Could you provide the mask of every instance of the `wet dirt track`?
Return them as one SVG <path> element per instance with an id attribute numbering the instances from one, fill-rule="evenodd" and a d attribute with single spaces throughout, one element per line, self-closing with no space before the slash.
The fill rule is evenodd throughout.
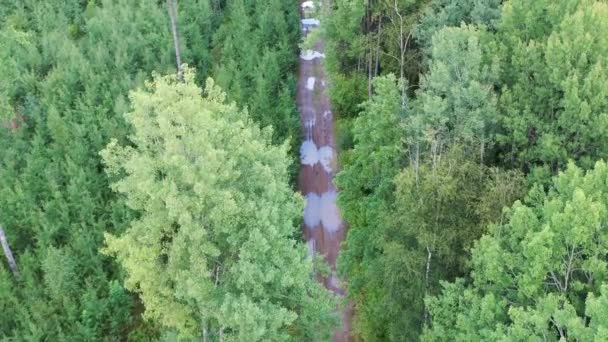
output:
<path id="1" fill-rule="evenodd" d="M 302 145 L 300 149 L 301 165 L 298 183 L 300 191 L 306 200 L 303 229 L 310 253 L 323 255 L 333 271 L 329 277 L 318 277 L 328 289 L 341 296 L 345 295 L 344 290 L 336 274 L 336 261 L 341 243 L 345 235 L 346 226 L 343 221 L 336 203 L 337 190 L 332 181 L 337 169 L 337 158 L 333 119 L 333 115 L 327 91 L 328 85 L 323 65 L 324 55 L 323 43 L 318 41 L 313 50 L 301 51 L 299 63 L 299 74 L 297 90 L 297 104 L 300 114 L 302 129 Z M 343 325 L 334 332 L 333 341 L 352 341 L 349 335 L 352 310 L 350 306 L 341 312 Z M 306 15 L 314 4 L 310 1 L 300 2 L 303 34 L 315 29 L 317 25 L 323 25 L 319 21 Z"/>

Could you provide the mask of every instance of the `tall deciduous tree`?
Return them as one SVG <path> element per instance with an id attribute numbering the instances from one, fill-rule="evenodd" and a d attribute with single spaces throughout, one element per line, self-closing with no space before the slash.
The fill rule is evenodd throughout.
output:
<path id="1" fill-rule="evenodd" d="M 547 175 L 563 168 L 571 157 L 586 168 L 591 167 L 596 159 L 608 156 L 608 92 L 608 74 L 605 69 L 608 64 L 608 7 L 606 3 L 586 0 L 566 1 L 537 1 L 533 3 L 519 0 L 513 0 L 506 3 L 498 35 L 502 74 L 501 81 L 504 87 L 500 102 L 501 121 L 505 131 L 499 140 L 505 151 L 505 163 L 531 171 L 538 177 L 548 179 Z"/>
<path id="2" fill-rule="evenodd" d="M 225 102 L 225 95 L 209 80 L 204 93 L 193 82 L 194 74 L 187 69 L 184 83 L 178 83 L 175 76 L 157 77 L 142 90 L 131 93 L 133 109 L 126 117 L 134 129 L 130 144 L 122 147 L 114 140 L 102 153 L 110 174 L 117 178 L 112 187 L 126 196 L 127 204 L 141 215 L 122 236 L 107 235 L 107 252 L 116 256 L 127 272 L 126 286 L 139 293 L 146 307 L 146 315 L 186 337 L 201 336 L 205 339 L 268 340 L 302 339 L 316 340 L 328 338 L 334 322 L 334 304 L 329 294 L 312 276 L 312 265 L 302 245 L 295 240 L 298 219 L 302 210 L 301 199 L 290 189 L 288 182 L 286 146 L 271 146 L 271 130 L 256 128 L 246 113 Z"/>
<path id="3" fill-rule="evenodd" d="M 432 315 L 432 324 L 425 333 L 424 340 L 431 341 L 476 340 L 526 340 L 533 338 L 551 341 L 564 340 L 602 340 L 606 338 L 606 304 L 608 264 L 605 253 L 608 249 L 608 210 L 606 200 L 608 196 L 608 164 L 599 161 L 591 171 L 585 172 L 571 163 L 565 171 L 554 178 L 550 190 L 546 192 L 539 185 L 530 192 L 525 203 L 516 202 L 508 212 L 508 223 L 492 226 L 489 233 L 476 244 L 472 258 L 472 282 L 468 284 L 462 280 L 444 284 L 442 295 L 427 299 Z"/>
<path id="4" fill-rule="evenodd" d="M 496 65 L 484 55 L 480 41 L 483 34 L 473 27 L 464 25 L 458 28 L 447 27 L 437 32 L 432 39 L 429 73 L 421 77 L 421 83 L 414 106 L 415 113 L 410 124 L 412 128 L 410 143 L 414 162 L 420 158 L 420 153 L 425 153 L 435 160 L 440 156 L 443 150 L 456 143 L 477 147 L 479 158 L 483 163 L 486 146 L 493 141 L 496 121 L 496 96 L 492 89 L 497 76 Z M 424 146 L 426 151 L 420 151 L 420 145 Z"/>
<path id="5" fill-rule="evenodd" d="M 348 280 L 348 290 L 357 307 L 356 330 L 364 340 L 414 340 L 421 331 L 427 316 L 423 300 L 425 295 L 436 293 L 440 280 L 465 275 L 468 250 L 484 231 L 486 222 L 500 219 L 502 206 L 509 204 L 522 193 L 523 183 L 520 173 L 488 168 L 484 162 L 485 149 L 493 140 L 496 117 L 496 97 L 491 89 L 497 74 L 494 64 L 486 58 L 480 41 L 483 36 L 476 28 L 465 26 L 444 28 L 434 35 L 429 73 L 423 76 L 420 88 L 410 106 L 403 102 L 402 86 L 397 83 L 394 76 L 380 77 L 374 83 L 376 94 L 363 106 L 364 111 L 354 122 L 355 147 L 344 156 L 345 167 L 337 176 L 337 184 L 341 189 L 340 204 L 350 228 L 339 263 L 340 268 Z"/>

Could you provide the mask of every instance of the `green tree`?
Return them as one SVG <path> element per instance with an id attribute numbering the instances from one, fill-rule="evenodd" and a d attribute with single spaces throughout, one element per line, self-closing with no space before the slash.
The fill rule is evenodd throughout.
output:
<path id="1" fill-rule="evenodd" d="M 607 121 L 608 96 L 606 92 L 608 79 L 605 69 L 608 62 L 608 6 L 602 2 L 581 0 L 575 1 L 537 1 L 532 4 L 527 1 L 513 0 L 505 4 L 504 14 L 497 37 L 499 46 L 497 54 L 501 60 L 501 84 L 503 88 L 500 103 L 501 122 L 505 132 L 498 138 L 503 150 L 505 163 L 532 172 L 535 179 L 547 179 L 547 175 L 562 169 L 569 159 L 573 159 L 583 167 L 590 168 L 597 159 L 606 157 L 608 152 L 605 142 L 608 138 Z"/>
<path id="2" fill-rule="evenodd" d="M 483 26 L 490 31 L 495 30 L 500 20 L 502 0 L 486 0 L 482 1 L 476 0 L 435 0 L 430 2 L 419 22 L 415 34 L 416 39 L 424 46 L 430 46 L 433 35 L 444 27 L 458 27 L 464 24 Z"/>
<path id="3" fill-rule="evenodd" d="M 179 83 L 175 76 L 157 77 L 142 90 L 131 93 L 133 109 L 125 118 L 135 128 L 129 144 L 121 146 L 114 140 L 102 153 L 110 174 L 117 178 L 111 187 L 126 196 L 127 204 L 140 215 L 121 236 L 107 235 L 107 252 L 116 256 L 127 272 L 126 287 L 139 293 L 146 307 L 146 315 L 185 337 L 222 338 L 241 340 L 283 340 L 287 339 L 318 340 L 328 338 L 334 323 L 334 303 L 329 294 L 312 276 L 312 262 L 306 259 L 305 248 L 294 239 L 302 209 L 301 199 L 288 187 L 286 146 L 271 146 L 271 130 L 256 128 L 247 115 L 225 101 L 225 95 L 209 80 L 204 93 L 193 82 L 194 76 L 191 70 L 187 70 L 184 83 Z"/>
<path id="4" fill-rule="evenodd" d="M 97 153 L 111 136 L 123 137 L 127 129 L 116 113 L 124 110 L 123 95 L 138 82 L 140 75 L 170 65 L 166 30 L 165 11 L 151 2 L 105 1 L 102 7 L 90 6 L 88 12 L 80 1 L 24 1 L 14 6 L 0 30 L 3 40 L 0 55 L 9 57 L 0 69 L 3 82 L 0 96 L 8 111 L 1 113 L 16 125 L 0 128 L 0 213 L 22 274 L 18 284 L 1 272 L 3 285 L 0 302 L 9 309 L 0 317 L 1 338 L 31 340 L 103 340 L 113 336 L 124 336 L 142 326 L 142 321 L 133 313 L 138 299 L 121 287 L 121 275 L 111 259 L 99 254 L 104 232 L 122 231 L 131 213 L 111 192 Z"/>
<path id="5" fill-rule="evenodd" d="M 417 161 L 421 155 L 427 153 L 435 160 L 441 155 L 443 149 L 449 149 L 452 144 L 462 144 L 466 146 L 477 147 L 479 159 L 483 162 L 487 144 L 493 143 L 496 119 L 496 96 L 491 88 L 497 76 L 496 65 L 484 55 L 480 41 L 484 36 L 476 28 L 464 25 L 458 28 L 447 27 L 437 32 L 432 39 L 430 67 L 428 74 L 422 76 L 420 88 L 417 93 L 417 98 L 413 105 L 415 114 L 410 120 L 410 135 L 409 140 L 412 160 Z"/>
<path id="6" fill-rule="evenodd" d="M 605 316 L 606 288 L 608 237 L 605 227 L 608 220 L 607 200 L 608 196 L 608 165 L 602 161 L 586 173 L 571 163 L 565 171 L 554 178 L 550 189 L 546 191 L 539 185 L 531 190 L 524 203 L 517 201 L 507 213 L 508 223 L 491 226 L 489 233 L 479 240 L 472 252 L 472 282 L 459 280 L 454 283 L 445 283 L 442 295 L 428 299 L 433 324 L 425 331 L 424 339 L 430 341 L 477 340 L 526 340 L 533 338 L 555 341 L 562 339 L 586 341 L 606 338 Z"/>
<path id="7" fill-rule="evenodd" d="M 384 303 L 374 294 L 379 290 L 375 282 L 379 275 L 380 270 L 377 266 L 380 250 L 378 244 L 386 223 L 391 214 L 390 206 L 393 199 L 394 185 L 392 180 L 403 165 L 403 146 L 402 139 L 404 132 L 402 123 L 404 114 L 401 105 L 401 97 L 395 76 L 389 75 L 374 80 L 375 95 L 364 105 L 362 114 L 355 120 L 353 129 L 355 144 L 353 150 L 343 153 L 343 169 L 336 175 L 336 184 L 341 189 L 338 200 L 343 215 L 350 228 L 338 260 L 339 271 L 346 276 L 349 296 L 357 305 L 356 328 L 357 333 L 364 337 L 375 336 L 382 333 L 375 324 L 384 320 L 376 320 L 378 311 L 382 311 Z"/>
<path id="8" fill-rule="evenodd" d="M 466 274 L 469 251 L 473 244 L 485 231 L 485 223 L 500 220 L 502 207 L 510 204 L 522 194 L 523 180 L 520 173 L 488 168 L 469 156 L 462 146 L 455 143 L 436 160 L 426 157 L 418 172 L 412 167 L 405 168 L 395 179 L 396 185 L 393 222 L 383 234 L 382 273 L 392 275 L 380 281 L 387 295 L 385 303 L 392 311 L 387 318 L 387 325 L 395 331 L 414 331 L 417 337 L 428 318 L 423 300 L 425 296 L 437 292 L 440 279 L 451 279 Z"/>
<path id="9" fill-rule="evenodd" d="M 487 167 L 484 158 L 487 148 L 493 141 L 496 117 L 496 97 L 492 89 L 497 73 L 494 63 L 488 60 L 480 42 L 486 36 L 473 27 L 464 25 L 458 28 L 447 27 L 433 35 L 429 73 L 422 76 L 420 88 L 410 106 L 394 76 L 376 78 L 374 83 L 375 95 L 365 105 L 353 128 L 355 147 L 346 153 L 343 170 L 337 175 L 337 184 L 341 190 L 339 202 L 350 228 L 339 263 L 340 269 L 348 280 L 348 293 L 357 305 L 356 330 L 360 337 L 370 341 L 389 340 L 394 341 L 415 339 L 422 330 L 426 315 L 423 296 L 437 292 L 440 279 L 451 279 L 466 274 L 468 250 L 485 230 L 485 224 L 500 219 L 502 207 L 510 204 L 522 194 L 523 184 L 521 174 Z"/>

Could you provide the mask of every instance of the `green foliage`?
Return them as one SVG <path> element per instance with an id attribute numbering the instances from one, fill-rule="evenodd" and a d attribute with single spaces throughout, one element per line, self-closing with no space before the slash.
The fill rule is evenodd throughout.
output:
<path id="1" fill-rule="evenodd" d="M 98 253 L 105 231 L 114 232 L 123 230 L 132 215 L 111 193 L 97 153 L 111 136 L 123 137 L 127 129 L 115 113 L 124 110 L 123 94 L 138 83 L 139 73 L 147 73 L 163 65 L 169 66 L 170 50 L 164 48 L 170 43 L 168 35 L 144 29 L 149 25 L 165 25 L 163 8 L 150 7 L 149 3 L 115 2 L 107 1 L 88 18 L 78 16 L 82 8 L 75 2 L 54 2 L 22 1 L 17 4 L 0 32 L 4 38 L 0 54 L 7 57 L 0 71 L 4 80 L 0 97 L 8 110 L 1 119 L 12 124 L 0 128 L 0 143 L 3 147 L 0 160 L 0 214 L 22 274 L 21 282 L 5 289 L 2 301 L 14 307 L 0 318 L 2 337 L 29 340 L 102 340 L 121 335 L 128 327 L 137 328 L 140 318 L 132 316 L 131 309 L 137 299 L 125 291 L 114 279 L 122 279 L 112 261 Z M 80 31 L 77 37 L 68 34 L 74 23 Z M 12 275 L 2 272 L 3 282 L 11 282 Z"/>
<path id="2" fill-rule="evenodd" d="M 492 145 L 496 124 L 496 97 L 492 89 L 498 73 L 494 64 L 489 65 L 480 41 L 484 34 L 469 25 L 458 28 L 447 27 L 437 32 L 432 38 L 430 71 L 423 76 L 415 98 L 410 105 L 401 90 L 405 87 L 392 76 L 379 78 L 374 82 L 375 96 L 363 106 L 364 111 L 355 121 L 353 130 L 355 147 L 345 155 L 343 171 L 337 175 L 337 184 L 342 190 L 339 203 L 350 228 L 338 265 L 348 280 L 349 295 L 357 304 L 356 331 L 363 340 L 388 340 L 395 341 L 415 339 L 422 330 L 426 315 L 423 297 L 437 291 L 440 279 L 451 279 L 466 274 L 468 250 L 485 230 L 485 223 L 500 220 L 502 207 L 510 204 L 522 194 L 524 184 L 521 174 L 487 167 L 484 163 L 485 150 Z"/>
<path id="3" fill-rule="evenodd" d="M 468 157 L 463 148 L 456 145 L 438 159 L 425 161 L 418 171 L 411 167 L 403 170 L 395 179 L 396 186 L 393 223 L 383 236 L 382 272 L 393 275 L 382 280 L 380 286 L 386 293 L 383 304 L 391 309 L 385 319 L 393 340 L 411 339 L 416 337 L 425 322 L 426 313 L 423 301 L 424 295 L 436 293 L 441 279 L 452 279 L 456 276 L 465 274 L 469 248 L 484 231 L 484 214 L 494 219 L 499 217 L 503 206 L 509 204 L 520 195 L 523 181 L 520 175 L 491 170 Z M 414 335 L 399 337 L 400 332 L 405 325 Z M 485 197 L 486 192 L 498 194 L 494 197 Z"/>
<path id="4" fill-rule="evenodd" d="M 381 271 L 375 266 L 379 252 L 378 240 L 389 217 L 390 200 L 394 190 L 393 178 L 398 172 L 402 163 L 401 151 L 403 147 L 401 138 L 403 134 L 401 100 L 394 75 L 377 78 L 374 82 L 375 93 L 370 100 L 363 105 L 363 112 L 354 122 L 354 148 L 343 155 L 344 168 L 336 177 L 336 184 L 341 189 L 338 200 L 343 216 L 350 225 L 349 232 L 343 246 L 338 262 L 339 271 L 347 277 L 349 295 L 357 305 L 357 332 L 363 336 L 373 335 L 373 327 L 368 328 L 364 326 L 377 311 L 382 309 L 382 302 L 375 301 L 373 292 L 377 290 L 373 282 Z"/>
<path id="5" fill-rule="evenodd" d="M 326 63 L 331 84 L 331 99 L 337 113 L 343 117 L 351 117 L 359 113 L 358 106 L 364 99 L 365 93 L 371 96 L 372 79 L 379 75 L 394 74 L 404 78 L 404 83 L 416 84 L 418 76 L 421 56 L 412 36 L 418 19 L 427 0 L 404 0 L 385 2 L 380 1 L 367 3 L 359 1 L 345 0 L 332 1 L 332 6 L 323 9 L 321 27 L 325 41 L 327 59 Z"/>
<path id="6" fill-rule="evenodd" d="M 480 239 L 473 250 L 472 263 L 472 283 L 467 285 L 463 280 L 444 285 L 442 295 L 427 299 L 433 316 L 432 325 L 425 333 L 424 339 L 431 341 L 474 340 L 519 340 L 533 338 L 557 341 L 561 338 L 584 341 L 605 339 L 605 308 L 600 306 L 605 299 L 607 266 L 605 254 L 608 247 L 605 227 L 607 218 L 608 168 L 606 162 L 597 162 L 593 170 L 585 172 L 573 164 L 553 179 L 552 186 L 547 193 L 538 186 L 529 192 L 525 203 L 516 202 L 508 213 L 508 223 L 491 227 L 489 234 Z"/>
<path id="7" fill-rule="evenodd" d="M 504 86 L 500 102 L 502 124 L 505 129 L 499 140 L 505 152 L 504 158 L 505 162 L 540 175 L 543 168 L 553 173 L 563 168 L 571 157 L 584 168 L 590 168 L 596 159 L 607 157 L 606 142 L 608 135 L 606 117 L 608 102 L 606 94 L 608 77 L 605 68 L 608 63 L 608 8 L 605 3 L 592 1 L 539 1 L 534 3 L 512 0 L 505 5 L 503 21 L 498 34 L 502 73 L 501 82 Z"/>
<path id="8" fill-rule="evenodd" d="M 463 24 L 469 24 L 482 26 L 491 31 L 495 29 L 499 22 L 501 13 L 501 6 L 502 0 L 486 0 L 482 1 L 476 0 L 436 0 L 430 2 L 416 29 L 415 36 L 420 43 L 425 46 L 430 46 L 433 35 L 438 31 L 445 27 L 458 27 Z"/>
<path id="9" fill-rule="evenodd" d="M 113 140 L 102 153 L 110 174 L 119 178 L 112 185 L 113 189 L 125 195 L 127 204 L 140 215 L 121 236 L 107 235 L 107 252 L 116 256 L 127 272 L 126 287 L 139 293 L 146 307 L 145 315 L 178 332 L 180 336 L 189 338 L 207 335 L 238 340 L 283 340 L 290 338 L 309 340 L 327 339 L 334 320 L 332 316 L 334 305 L 328 292 L 312 278 L 312 262 L 306 259 L 304 247 L 293 240 L 302 208 L 301 199 L 290 190 L 288 183 L 286 146 L 271 146 L 271 131 L 256 129 L 246 114 L 224 101 L 225 95 L 209 81 L 202 98 L 200 89 L 193 83 L 194 75 L 187 69 L 184 83 L 178 83 L 176 76 L 157 77 L 142 90 L 130 94 L 134 109 L 125 117 L 135 130 L 129 138 L 131 143 L 123 147 Z"/>
<path id="10" fill-rule="evenodd" d="M 332 111 L 338 116 L 342 118 L 355 118 L 360 111 L 360 104 L 367 98 L 367 90 L 365 86 L 365 78 L 361 75 L 356 73 L 349 76 L 344 76 L 340 74 L 335 75 L 332 79 L 330 88 L 329 89 L 329 95 L 331 99 L 332 107 Z"/>
<path id="11" fill-rule="evenodd" d="M 360 23 L 365 14 L 365 7 L 363 2 L 348 0 L 337 0 L 332 2 L 332 6 L 331 10 L 324 7 L 321 29 L 323 33 L 323 37 L 326 41 L 326 50 L 327 57 L 325 65 L 333 79 L 333 75 L 343 74 L 347 74 L 357 68 L 358 60 L 364 51 L 365 38 L 360 35 Z"/>
<path id="12" fill-rule="evenodd" d="M 457 143 L 469 146 L 479 146 L 479 156 L 482 161 L 487 143 L 492 143 L 496 119 L 496 97 L 492 90 L 492 85 L 497 75 L 496 65 L 487 65 L 480 44 L 480 33 L 474 27 L 464 26 L 458 28 L 446 28 L 439 31 L 432 37 L 431 56 L 429 72 L 422 77 L 415 104 L 415 114 L 409 121 L 412 129 L 410 141 L 411 150 L 415 148 L 417 154 L 421 153 L 419 144 L 425 146 L 434 155 L 440 155 L 443 149 Z M 416 155 L 416 160 L 420 157 Z"/>
<path id="13" fill-rule="evenodd" d="M 242 0 L 227 1 L 224 20 L 213 37 L 215 60 L 213 74 L 219 85 L 225 90 L 231 100 L 248 107 L 251 117 L 261 125 L 274 127 L 273 140 L 276 144 L 282 144 L 286 139 L 298 137 L 299 122 L 297 112 L 292 100 L 295 96 L 295 81 L 293 77 L 296 67 L 299 36 L 299 21 L 298 8 L 295 4 L 278 0 L 266 0 L 262 2 L 254 2 Z M 295 151 L 297 141 L 294 140 L 291 151 Z"/>
<path id="14" fill-rule="evenodd" d="M 0 216 L 23 277 L 15 282 L 4 263 L 0 268 L 0 307 L 5 309 L 0 317 L 0 339 L 71 341 L 127 339 L 156 341 L 162 333 L 155 324 L 141 321 L 141 304 L 136 294 L 122 288 L 123 273 L 115 262 L 99 253 L 104 233 L 121 234 L 135 214 L 110 189 L 98 152 L 114 137 L 123 143 L 129 130 L 121 115 L 128 110 L 127 93 L 142 84 L 153 71 L 165 73 L 175 69 L 173 45 L 165 1 L 100 0 L 96 1 L 64 0 L 0 1 L 0 98 Z M 214 33 L 231 19 L 224 14 L 225 2 L 205 0 L 180 0 L 178 21 L 183 59 L 199 69 L 198 81 L 202 82 L 224 58 L 221 49 L 222 41 L 213 42 Z M 282 135 L 297 118 L 291 101 L 294 85 L 289 75 L 293 71 L 298 31 L 296 6 L 288 17 L 268 18 L 259 25 L 267 27 L 266 22 L 285 22 L 264 39 L 269 50 L 280 50 L 276 57 L 281 68 L 264 95 L 273 100 L 256 118 L 265 125 L 273 124 Z M 255 41 L 259 34 L 247 31 L 242 39 Z M 293 48 L 274 48 L 285 41 L 292 42 Z M 283 144 L 286 134 L 273 140 L 277 145 Z M 254 88 L 242 96 L 248 99 L 254 95 Z M 266 70 L 248 69 L 250 75 Z"/>

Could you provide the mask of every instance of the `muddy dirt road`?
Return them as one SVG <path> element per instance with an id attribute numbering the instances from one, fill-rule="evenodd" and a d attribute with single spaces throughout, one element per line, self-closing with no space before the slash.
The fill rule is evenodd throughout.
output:
<path id="1" fill-rule="evenodd" d="M 337 159 L 333 120 L 333 116 L 327 92 L 328 85 L 323 65 L 324 55 L 323 42 L 318 42 L 312 50 L 301 51 L 299 66 L 299 76 L 297 90 L 297 104 L 300 114 L 303 132 L 303 142 L 300 149 L 301 168 L 299 178 L 299 188 L 306 201 L 304 213 L 304 234 L 310 253 L 324 255 L 332 270 L 330 277 L 319 277 L 325 286 L 340 296 L 344 296 L 344 290 L 336 273 L 336 260 L 341 242 L 344 238 L 346 228 L 336 203 L 337 190 L 333 183 L 333 178 L 337 170 Z M 302 18 L 302 27 L 304 35 L 322 24 L 307 13 L 314 13 L 314 6 L 319 2 L 303 1 L 300 3 Z M 341 312 L 343 325 L 333 333 L 333 341 L 351 341 L 349 334 L 352 309 L 348 308 Z"/>

